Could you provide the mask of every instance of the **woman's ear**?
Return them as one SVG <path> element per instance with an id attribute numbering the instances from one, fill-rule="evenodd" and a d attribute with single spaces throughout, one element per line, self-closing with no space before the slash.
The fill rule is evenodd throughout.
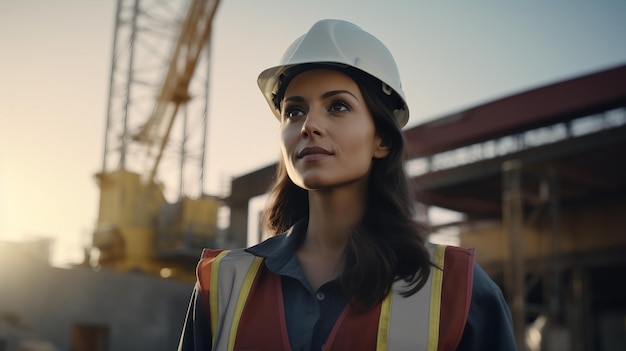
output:
<path id="1" fill-rule="evenodd" d="M 390 143 L 383 138 L 379 136 L 376 136 L 377 140 L 373 156 L 375 157 L 373 158 L 383 158 L 387 156 L 389 154 L 390 150 Z"/>

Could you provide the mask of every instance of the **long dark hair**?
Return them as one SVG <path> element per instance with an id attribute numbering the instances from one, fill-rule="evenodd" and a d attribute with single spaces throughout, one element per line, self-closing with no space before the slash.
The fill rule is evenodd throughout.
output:
<path id="1" fill-rule="evenodd" d="M 329 66 L 350 76 L 358 85 L 372 115 L 377 133 L 390 148 L 390 153 L 384 158 L 374 159 L 368 184 L 368 196 L 364 215 L 361 222 L 349 237 L 349 242 L 344 251 L 345 267 L 339 279 L 344 292 L 354 299 L 361 307 L 368 308 L 381 301 L 389 292 L 394 281 L 401 279 L 407 281 L 407 288 L 402 294 L 407 297 L 420 290 L 426 282 L 430 273 L 431 264 L 430 257 L 425 245 L 427 231 L 425 226 L 414 219 L 414 196 L 404 169 L 404 138 L 393 114 L 393 110 L 402 104 L 395 92 L 390 97 L 382 93 L 382 82 L 354 68 Z M 265 215 L 265 223 L 270 231 L 276 234 L 284 232 L 300 220 L 307 218 L 309 210 L 308 192 L 294 184 L 288 176 L 284 162 L 281 157 L 278 163 L 276 181 L 271 191 Z M 290 79 L 286 78 L 275 101 L 278 102 Z M 291 78 L 310 67 L 298 67 L 297 72 L 290 74 Z"/>

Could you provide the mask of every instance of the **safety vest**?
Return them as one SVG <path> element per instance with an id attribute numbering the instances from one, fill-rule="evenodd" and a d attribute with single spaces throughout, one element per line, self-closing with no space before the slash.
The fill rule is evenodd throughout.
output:
<path id="1" fill-rule="evenodd" d="M 406 282 L 401 280 L 393 284 L 392 290 L 383 301 L 373 308 L 364 312 L 355 312 L 350 303 L 339 316 L 323 350 L 334 351 L 357 350 L 388 351 L 416 350 L 420 351 L 455 350 L 461 338 L 469 310 L 472 285 L 474 251 L 456 247 L 440 245 L 428 245 L 434 264 L 444 269 L 433 268 L 426 284 L 420 291 L 408 297 L 401 296 L 398 292 L 406 289 Z M 211 250 L 205 249 L 197 269 L 198 281 L 206 312 L 210 319 L 213 350 L 220 351 L 251 350 L 286 351 L 291 350 L 286 327 L 280 276 L 269 271 L 263 263 L 263 258 L 250 254 L 242 249 L 232 250 Z"/>

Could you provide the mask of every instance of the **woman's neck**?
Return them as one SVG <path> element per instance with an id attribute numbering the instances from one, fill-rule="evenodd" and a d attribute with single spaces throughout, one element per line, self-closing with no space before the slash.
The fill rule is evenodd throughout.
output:
<path id="1" fill-rule="evenodd" d="M 342 187 L 329 190 L 309 191 L 309 220 L 306 240 L 304 245 L 309 249 L 323 253 L 330 254 L 343 252 L 349 236 L 358 225 L 361 220 L 365 210 L 365 191 L 357 191 L 352 187 Z"/>
<path id="2" fill-rule="evenodd" d="M 365 192 L 363 184 L 352 184 L 348 186 L 327 190 L 321 190 L 309 191 L 309 213 L 307 233 L 304 242 L 297 252 L 299 263 L 311 286 L 316 290 L 325 283 L 339 276 L 344 268 L 344 252 L 350 235 L 360 222 L 365 210 Z"/>

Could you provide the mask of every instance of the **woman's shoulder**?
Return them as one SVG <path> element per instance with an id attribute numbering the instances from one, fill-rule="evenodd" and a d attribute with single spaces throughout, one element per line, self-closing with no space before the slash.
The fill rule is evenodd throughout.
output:
<path id="1" fill-rule="evenodd" d="M 268 238 L 257 244 L 245 249 L 245 251 L 255 255 L 265 257 L 269 255 L 274 251 L 282 247 L 285 243 L 287 238 L 287 234 L 281 234 L 273 236 Z"/>
<path id="2" fill-rule="evenodd" d="M 478 263 L 474 263 L 474 270 L 471 303 L 463 337 L 459 346 L 458 350 L 516 350 L 510 310 L 500 288 L 482 268 Z"/>
<path id="3" fill-rule="evenodd" d="M 475 260 L 475 250 L 471 248 L 465 248 L 457 246 L 445 245 L 445 259 L 444 274 L 453 272 L 471 277 L 472 287 L 472 296 L 480 296 L 484 295 L 500 297 L 502 293 L 500 288 Z"/>
<path id="4" fill-rule="evenodd" d="M 482 268 L 477 262 L 474 262 L 473 273 L 473 287 L 472 291 L 474 297 L 479 298 L 488 298 L 495 299 L 501 302 L 502 298 L 502 290 L 486 272 Z"/>
<path id="5" fill-rule="evenodd" d="M 455 259 L 462 259 L 468 262 L 472 262 L 476 251 L 472 248 L 464 248 L 459 246 L 443 244 L 436 243 L 430 242 L 426 242 L 425 247 L 434 254 L 438 249 L 445 253 L 445 258 L 447 259 L 451 257 Z"/>
<path id="6" fill-rule="evenodd" d="M 445 246 L 445 259 L 443 267 L 443 283 L 444 299 L 447 297 L 453 301 L 461 302 L 463 296 L 465 296 L 465 303 L 474 306 L 474 311 L 478 305 L 489 310 L 493 309 L 499 311 L 508 308 L 501 289 L 487 273 L 483 269 L 475 259 L 475 250 L 452 246 Z M 468 305 L 465 305 L 465 310 L 467 311 Z"/>
<path id="7" fill-rule="evenodd" d="M 206 248 L 202 250 L 201 256 L 201 260 L 215 260 L 221 254 L 225 258 L 234 259 L 251 255 L 260 256 L 264 256 L 263 253 L 272 251 L 281 245 L 284 240 L 285 236 L 284 234 L 281 235 L 273 236 L 255 245 L 245 248 L 240 248 L 226 249 L 228 248 L 216 249 Z"/>

